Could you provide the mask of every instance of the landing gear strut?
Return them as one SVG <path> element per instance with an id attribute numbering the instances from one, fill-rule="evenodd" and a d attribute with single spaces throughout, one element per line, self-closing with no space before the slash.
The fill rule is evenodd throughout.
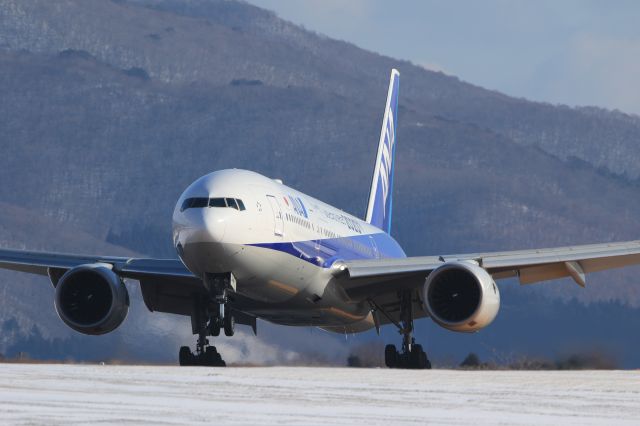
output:
<path id="1" fill-rule="evenodd" d="M 403 290 L 400 296 L 400 322 L 395 321 L 392 317 L 374 302 L 370 300 L 372 307 L 383 314 L 398 328 L 399 332 L 402 336 L 402 346 L 401 351 L 397 351 L 395 345 L 390 344 L 385 346 L 385 365 L 389 368 L 412 369 L 431 369 L 431 364 L 421 345 L 415 343 L 415 339 L 412 336 L 414 330 L 413 319 L 413 313 L 412 294 L 410 290 Z"/>
<path id="2" fill-rule="evenodd" d="M 227 305 L 227 281 L 218 277 L 207 279 L 212 277 L 205 277 L 205 285 L 213 294 L 211 298 L 201 297 L 195 297 L 193 312 L 191 319 L 193 333 L 198 335 L 195 353 L 191 352 L 190 348 L 186 346 L 181 347 L 179 353 L 179 365 L 184 366 L 227 366 L 215 346 L 210 346 L 207 336 L 218 336 L 223 328 L 226 336 L 233 336 L 235 327 L 235 319 L 232 311 Z"/>
<path id="3" fill-rule="evenodd" d="M 179 364 L 182 366 L 227 366 L 215 347 L 209 345 L 208 335 L 215 335 L 215 328 L 211 324 L 220 324 L 216 312 L 211 312 L 210 307 L 205 298 L 196 298 L 194 302 L 194 309 L 192 317 L 192 330 L 194 334 L 198 334 L 198 338 L 195 353 L 191 352 L 190 348 L 186 346 L 181 347 L 179 351 Z M 217 332 L 219 335 L 220 327 L 218 325 Z M 221 310 L 217 309 L 218 313 Z"/>

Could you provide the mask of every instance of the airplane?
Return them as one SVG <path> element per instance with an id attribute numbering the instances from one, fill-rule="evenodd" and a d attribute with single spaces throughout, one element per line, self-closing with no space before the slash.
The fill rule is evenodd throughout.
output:
<path id="1" fill-rule="evenodd" d="M 427 316 L 438 325 L 455 332 L 477 332 L 492 323 L 501 305 L 496 279 L 516 278 L 523 284 L 568 277 L 584 288 L 588 273 L 640 263 L 640 241 L 504 252 L 408 257 L 391 234 L 394 166 L 400 73 L 392 69 L 365 217 L 363 220 L 287 186 L 282 181 L 245 170 L 230 169 L 213 172 L 195 180 L 179 198 L 173 213 L 173 243 L 179 259 L 154 259 L 0 250 L 0 267 L 47 276 L 55 288 L 55 308 L 62 321 L 73 330 L 89 335 L 101 335 L 117 329 L 128 315 L 129 297 L 124 279 L 138 280 L 144 302 L 149 311 L 190 316 L 192 333 L 198 336 L 195 351 L 184 345 L 178 353 L 179 365 L 224 366 L 225 362 L 207 337 L 234 334 L 235 323 L 249 325 L 257 335 L 257 318 L 287 326 L 311 326 L 338 333 L 357 333 L 393 324 L 402 336 L 400 351 L 392 343 L 385 347 L 385 365 L 390 368 L 431 369 L 427 354 L 413 337 L 414 321 Z"/>

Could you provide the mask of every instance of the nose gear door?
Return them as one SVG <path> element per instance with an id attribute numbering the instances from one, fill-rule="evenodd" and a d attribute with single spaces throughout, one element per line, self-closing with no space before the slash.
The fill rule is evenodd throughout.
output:
<path id="1" fill-rule="evenodd" d="M 266 195 L 274 215 L 274 234 L 277 236 L 283 236 L 284 221 L 280 207 L 276 197 L 270 195 Z"/>

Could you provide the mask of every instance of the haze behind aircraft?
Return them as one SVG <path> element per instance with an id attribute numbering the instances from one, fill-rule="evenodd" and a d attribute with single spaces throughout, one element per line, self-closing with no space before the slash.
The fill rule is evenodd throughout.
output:
<path id="1" fill-rule="evenodd" d="M 579 286 L 584 286 L 586 273 L 640 263 L 640 241 L 535 250 L 472 254 L 407 257 L 398 243 L 390 236 L 399 87 L 399 72 L 393 69 L 391 76 L 366 215 L 364 221 L 267 177 L 249 171 L 232 169 L 214 172 L 196 180 L 181 194 L 173 214 L 173 242 L 180 259 L 145 259 L 0 250 L 0 267 L 48 276 L 55 289 L 55 309 L 62 320 L 73 330 L 95 336 L 113 331 L 124 321 L 130 304 L 124 278 L 139 280 L 145 305 L 152 311 L 190 316 L 193 333 L 199 335 L 194 354 L 187 346 L 179 349 L 179 365 L 225 365 L 215 347 L 209 345 L 208 336 L 233 335 L 236 322 L 249 325 L 257 332 L 257 317 L 281 325 L 318 327 L 338 333 L 356 333 L 393 323 L 403 337 L 400 351 L 393 345 L 385 346 L 385 365 L 394 368 L 430 368 L 430 363 L 421 346 L 412 339 L 414 319 L 428 317 L 444 328 L 459 332 L 475 332 L 491 324 L 500 307 L 500 295 L 494 280 L 517 277 L 522 285 L 570 276 Z"/>

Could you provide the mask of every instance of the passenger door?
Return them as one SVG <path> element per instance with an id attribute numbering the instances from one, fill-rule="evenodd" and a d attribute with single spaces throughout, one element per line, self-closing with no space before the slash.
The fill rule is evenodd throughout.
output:
<path id="1" fill-rule="evenodd" d="M 284 221 L 282 216 L 282 212 L 279 205 L 278 201 L 275 197 L 271 195 L 267 195 L 267 199 L 269 200 L 269 203 L 273 212 L 274 220 L 274 234 L 277 236 L 283 236 Z"/>

